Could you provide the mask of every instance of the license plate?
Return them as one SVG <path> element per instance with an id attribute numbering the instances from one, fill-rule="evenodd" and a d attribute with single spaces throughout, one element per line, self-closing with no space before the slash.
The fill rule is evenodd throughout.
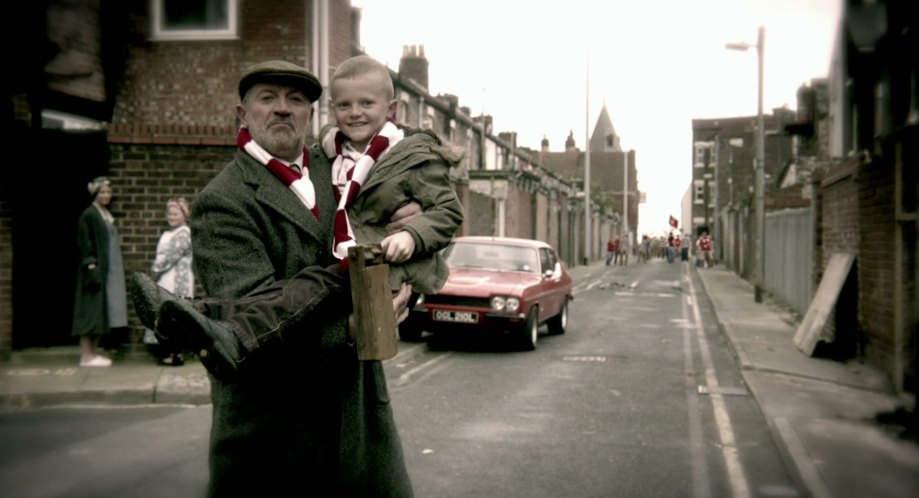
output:
<path id="1" fill-rule="evenodd" d="M 436 310 L 433 313 L 433 320 L 439 321 L 465 323 L 477 323 L 478 319 L 478 312 L 458 311 Z"/>

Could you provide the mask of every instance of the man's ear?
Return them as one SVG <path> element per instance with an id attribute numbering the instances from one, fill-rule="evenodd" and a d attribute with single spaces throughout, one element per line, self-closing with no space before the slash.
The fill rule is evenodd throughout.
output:
<path id="1" fill-rule="evenodd" d="M 244 106 L 241 104 L 237 104 L 236 107 L 236 114 L 238 119 L 240 123 L 245 123 L 245 119 L 246 113 Z"/>
<path id="2" fill-rule="evenodd" d="M 394 99 L 390 101 L 388 108 L 387 117 L 390 119 L 394 121 L 396 116 L 396 112 L 398 107 L 398 99 Z"/>

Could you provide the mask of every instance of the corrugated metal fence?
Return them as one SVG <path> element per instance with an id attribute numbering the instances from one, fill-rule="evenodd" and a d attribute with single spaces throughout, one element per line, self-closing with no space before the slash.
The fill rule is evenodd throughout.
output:
<path id="1" fill-rule="evenodd" d="M 768 292 L 804 316 L 812 297 L 813 224 L 810 208 L 801 208 L 779 211 L 766 214 L 765 236 L 765 275 L 764 288 Z"/>

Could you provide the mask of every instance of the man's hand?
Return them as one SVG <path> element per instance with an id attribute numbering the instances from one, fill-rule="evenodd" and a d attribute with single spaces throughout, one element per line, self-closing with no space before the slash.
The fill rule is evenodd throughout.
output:
<path id="1" fill-rule="evenodd" d="M 401 231 L 388 236 L 381 241 L 385 261 L 392 263 L 400 263 L 409 259 L 414 252 L 415 246 L 414 239 L 411 234 L 405 231 Z"/>
<path id="2" fill-rule="evenodd" d="M 412 292 L 412 286 L 406 283 L 402 283 L 400 290 L 393 295 L 393 308 L 397 325 L 405 320 L 408 316 L 409 312 L 408 305 Z"/>
<path id="3" fill-rule="evenodd" d="M 397 232 L 406 226 L 416 216 L 422 213 L 421 205 L 416 201 L 412 201 L 403 205 L 394 212 L 389 224 L 385 226 L 386 231 L 391 234 Z"/>

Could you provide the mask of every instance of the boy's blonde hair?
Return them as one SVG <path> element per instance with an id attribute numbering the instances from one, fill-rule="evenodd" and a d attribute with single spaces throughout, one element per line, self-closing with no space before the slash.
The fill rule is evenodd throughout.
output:
<path id="1" fill-rule="evenodd" d="M 352 57 L 342 62 L 336 69 L 332 76 L 331 81 L 342 79 L 348 79 L 366 75 L 377 75 L 382 83 L 385 97 L 389 100 L 394 99 L 394 88 L 388 67 L 369 56 L 360 55 Z"/>

